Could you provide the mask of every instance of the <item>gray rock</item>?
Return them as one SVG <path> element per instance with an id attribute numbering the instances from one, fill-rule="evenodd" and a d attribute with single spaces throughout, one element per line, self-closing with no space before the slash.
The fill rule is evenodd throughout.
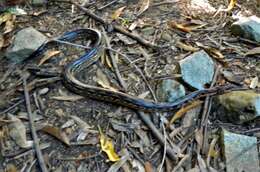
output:
<path id="1" fill-rule="evenodd" d="M 169 80 L 163 80 L 159 85 L 157 90 L 157 94 L 159 101 L 164 102 L 173 102 L 182 97 L 185 96 L 185 89 L 183 85 L 182 85 L 178 82 L 177 81 L 168 79 Z"/>
<path id="2" fill-rule="evenodd" d="M 260 171 L 259 166 L 258 151 L 257 146 L 257 138 L 255 137 L 251 137 L 243 135 L 241 135 L 229 132 L 228 131 L 223 129 L 222 134 L 222 142 L 224 149 L 224 155 L 226 163 L 226 171 L 229 172 L 258 172 Z"/>
<path id="3" fill-rule="evenodd" d="M 260 18 L 259 18 L 255 16 L 251 16 L 246 18 L 247 17 L 242 18 L 235 22 L 231 25 L 231 32 L 235 35 L 241 36 L 241 37 L 253 40 L 257 42 L 260 42 Z"/>
<path id="4" fill-rule="evenodd" d="M 207 53 L 203 50 L 194 53 L 182 60 L 180 62 L 181 71 L 183 80 L 191 86 L 200 90 L 204 89 L 204 85 L 211 82 L 213 78 L 214 72 L 214 63 L 213 61 Z"/>
<path id="5" fill-rule="evenodd" d="M 231 122 L 238 124 L 252 120 L 260 116 L 260 94 L 255 93 L 254 91 L 248 90 L 246 91 L 235 91 L 221 95 L 217 97 L 218 103 L 222 106 L 220 107 L 225 107 L 224 108 L 223 112 L 219 107 L 218 110 L 222 111 L 221 113 Z"/>
<path id="6" fill-rule="evenodd" d="M 27 58 L 35 51 L 45 42 L 47 41 L 47 36 L 46 38 L 43 34 L 36 30 L 32 27 L 28 27 L 28 28 L 23 29 L 16 34 L 15 37 L 15 38 L 12 44 L 8 49 L 5 55 L 8 59 L 12 61 L 17 63 L 21 62 Z"/>

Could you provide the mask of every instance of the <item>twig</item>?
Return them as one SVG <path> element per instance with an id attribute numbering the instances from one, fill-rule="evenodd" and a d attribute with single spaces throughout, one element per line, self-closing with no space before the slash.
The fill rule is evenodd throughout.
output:
<path id="1" fill-rule="evenodd" d="M 118 1 L 119 0 L 114 0 L 110 2 L 103 6 L 98 8 L 98 10 L 102 10 L 110 6 L 111 5 L 112 5 Z"/>
<path id="2" fill-rule="evenodd" d="M 204 130 L 203 131 L 203 134 L 204 138 L 203 136 L 202 152 L 205 153 L 206 153 L 206 148 L 208 143 L 207 142 L 207 121 L 211 107 L 212 102 L 212 98 L 208 95 L 207 94 L 203 109 L 202 118 L 200 125 L 200 129 Z M 217 67 L 214 74 L 212 82 L 210 86 L 210 88 L 213 88 L 217 81 L 217 79 L 219 72 L 221 68 L 222 67 L 218 66 Z"/>
<path id="3" fill-rule="evenodd" d="M 127 88 L 126 84 L 122 78 L 120 72 L 118 68 L 118 66 L 115 60 L 114 54 L 110 51 L 109 50 L 109 55 L 111 59 L 111 61 L 115 71 L 115 73 L 121 86 L 122 86 L 125 91 L 127 90 Z M 110 41 L 106 33 L 104 28 L 102 28 L 104 38 L 106 42 L 107 47 L 110 49 L 112 48 L 110 42 Z"/>
<path id="4" fill-rule="evenodd" d="M 155 49 L 161 48 L 160 46 L 153 44 L 150 42 L 146 40 L 141 37 L 139 36 L 141 35 L 135 34 L 130 32 L 124 28 L 118 25 L 109 23 L 100 17 L 93 13 L 87 9 L 85 8 L 73 1 L 69 1 L 81 10 L 85 12 L 85 14 L 99 22 L 103 25 L 105 25 L 105 27 L 110 25 L 112 26 L 114 30 L 131 38 L 135 40 L 141 44 L 148 47 Z"/>
<path id="5" fill-rule="evenodd" d="M 28 91 L 26 77 L 23 77 L 23 81 L 24 91 L 26 106 L 28 112 L 29 122 L 31 130 L 32 136 L 34 142 L 34 146 L 36 153 L 37 158 L 42 172 L 48 172 L 46 165 L 45 165 L 43 157 L 40 149 L 39 142 L 36 131 L 34 123 L 34 121 L 31 108 L 30 101 L 30 96 Z"/>
<path id="6" fill-rule="evenodd" d="M 167 142 L 166 131 L 163 121 L 161 121 L 162 126 L 163 130 L 164 142 L 164 147 L 163 156 L 159 171 L 160 172 L 162 171 L 163 165 L 165 161 L 166 156 Z"/>
<path id="7" fill-rule="evenodd" d="M 136 111 L 136 112 L 142 120 L 151 130 L 153 134 L 158 140 L 160 143 L 160 144 L 164 146 L 165 143 L 164 138 L 158 129 L 157 129 L 149 118 L 149 116 L 147 116 L 144 112 L 140 111 Z M 177 151 L 174 151 L 174 149 L 172 149 L 167 143 L 166 148 L 166 152 L 169 157 L 173 160 L 176 160 L 177 158 L 177 153 L 178 155 Z"/>

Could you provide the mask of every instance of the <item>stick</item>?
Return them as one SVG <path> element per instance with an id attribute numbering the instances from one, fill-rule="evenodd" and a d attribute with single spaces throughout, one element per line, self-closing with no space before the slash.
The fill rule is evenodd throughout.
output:
<path id="1" fill-rule="evenodd" d="M 73 4 L 81 10 L 83 11 L 90 17 L 101 23 L 103 25 L 107 26 L 111 25 L 112 26 L 114 30 L 131 38 L 135 40 L 141 44 L 145 46 L 149 47 L 153 49 L 156 49 L 161 48 L 157 45 L 153 44 L 150 42 L 146 40 L 141 37 L 139 36 L 141 35 L 135 34 L 130 32 L 124 28 L 118 25 L 109 23 L 87 9 L 76 3 L 72 1 L 69 2 Z"/>
<path id="2" fill-rule="evenodd" d="M 136 112 L 142 120 L 151 130 L 153 134 L 159 141 L 162 146 L 164 146 L 165 145 L 164 136 L 162 136 L 162 135 L 158 129 L 157 129 L 149 118 L 149 116 L 147 116 L 144 112 L 140 111 L 136 111 Z M 176 150 L 175 152 L 174 149 L 172 149 L 166 142 L 166 152 L 169 157 L 173 160 L 175 161 L 178 158 L 177 155 L 178 154 Z"/>
<path id="3" fill-rule="evenodd" d="M 34 123 L 34 119 L 33 119 L 31 107 L 30 102 L 30 97 L 27 86 L 27 82 L 25 77 L 23 77 L 23 81 L 24 91 L 26 106 L 28 112 L 29 122 L 31 130 L 32 136 L 34 142 L 34 146 L 36 153 L 37 158 L 42 172 L 48 172 L 46 165 L 45 165 L 43 157 L 40 149 L 39 142 L 36 131 Z"/>
<path id="4" fill-rule="evenodd" d="M 111 59 L 111 61 L 115 71 L 115 73 L 121 86 L 122 86 L 125 91 L 127 90 L 127 88 L 126 84 L 122 78 L 120 72 L 118 68 L 118 66 L 115 59 L 114 54 L 110 51 L 109 50 L 109 55 Z M 107 45 L 107 47 L 111 49 L 112 48 L 110 42 L 110 41 L 106 33 L 104 28 L 102 28 L 104 38 Z"/>

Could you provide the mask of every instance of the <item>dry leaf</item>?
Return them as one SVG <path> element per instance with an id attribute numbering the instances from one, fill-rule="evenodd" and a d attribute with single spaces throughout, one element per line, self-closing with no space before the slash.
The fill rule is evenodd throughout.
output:
<path id="1" fill-rule="evenodd" d="M 200 129 L 199 129 L 195 131 L 195 139 L 198 144 L 201 150 L 203 143 L 203 131 Z"/>
<path id="2" fill-rule="evenodd" d="M 51 97 L 51 99 L 63 101 L 73 101 L 71 102 L 79 100 L 84 98 L 84 97 L 77 95 L 66 95 L 62 96 L 55 96 Z"/>
<path id="3" fill-rule="evenodd" d="M 199 50 L 199 48 L 196 48 L 190 45 L 183 43 L 179 41 L 177 42 L 176 43 L 176 47 L 177 47 L 186 51 L 195 52 Z"/>
<path id="4" fill-rule="evenodd" d="M 45 126 L 44 126 L 41 130 L 53 136 L 58 139 L 64 143 L 68 146 L 70 145 L 70 142 L 68 137 L 65 132 L 64 132 L 58 128 L 53 126 L 47 125 Z"/>
<path id="5" fill-rule="evenodd" d="M 40 61 L 38 65 L 39 66 L 46 62 L 48 60 L 52 57 L 60 53 L 60 51 L 47 51 L 44 56 Z"/>
<path id="6" fill-rule="evenodd" d="M 10 136 L 16 143 L 18 145 L 22 148 L 28 148 L 32 147 L 33 143 L 33 141 L 27 141 L 26 136 L 26 129 L 24 125 L 20 119 L 15 116 L 11 114 L 8 114 L 8 120 L 13 121 L 8 125 L 9 133 Z"/>
<path id="7" fill-rule="evenodd" d="M 100 138 L 100 142 L 102 151 L 104 151 L 107 155 L 110 161 L 115 162 L 120 160 L 119 156 L 116 153 L 114 149 L 114 146 L 111 140 L 105 136 L 100 127 L 99 126 Z"/>
<path id="8" fill-rule="evenodd" d="M 231 11 L 233 9 L 237 2 L 237 0 L 231 0 L 229 4 L 227 9 L 224 10 L 228 12 Z"/>
<path id="9" fill-rule="evenodd" d="M 246 56 L 255 55 L 259 55 L 260 53 L 260 47 L 257 47 L 253 49 L 248 51 L 245 55 Z"/>
<path id="10" fill-rule="evenodd" d="M 148 9 L 150 4 L 150 0 L 142 0 L 140 9 L 139 10 L 137 14 L 137 16 L 139 16 Z"/>
<path id="11" fill-rule="evenodd" d="M 195 101 L 190 104 L 182 108 L 178 111 L 177 111 L 170 121 L 169 124 L 175 123 L 174 122 L 178 119 L 182 117 L 182 116 L 186 114 L 186 112 L 187 112 L 192 109 L 196 107 L 197 107 L 202 104 L 202 101 Z"/>
<path id="12" fill-rule="evenodd" d="M 115 20 L 118 18 L 119 18 L 123 11 L 126 7 L 127 6 L 124 6 L 119 8 L 115 11 L 114 12 L 111 16 L 112 19 Z"/>
<path id="13" fill-rule="evenodd" d="M 257 76 L 253 78 L 251 82 L 249 87 L 252 89 L 255 89 L 258 85 L 259 80 Z"/>
<path id="14" fill-rule="evenodd" d="M 109 89 L 112 91 L 117 91 L 116 89 L 110 86 L 110 83 L 106 75 L 99 69 L 98 68 L 97 73 L 96 82 L 101 86 L 104 88 Z"/>
<path id="15" fill-rule="evenodd" d="M 3 35 L 0 35 L 0 50 L 3 48 L 4 44 L 4 39 Z"/>
<path id="16" fill-rule="evenodd" d="M 176 23 L 175 21 L 169 21 L 168 24 L 171 28 L 173 28 L 183 31 L 183 32 L 187 32 L 187 33 L 191 32 L 191 29 L 184 26 L 184 25 Z"/>
<path id="17" fill-rule="evenodd" d="M 9 33 L 9 32 L 13 31 L 14 27 L 14 20 L 16 19 L 11 19 L 13 20 L 9 20 L 5 22 L 4 33 L 5 34 Z"/>
<path id="18" fill-rule="evenodd" d="M 0 15 L 0 25 L 1 25 L 7 21 L 12 19 L 12 17 L 13 19 L 12 14 L 8 13 L 2 13 L 4 14 Z"/>

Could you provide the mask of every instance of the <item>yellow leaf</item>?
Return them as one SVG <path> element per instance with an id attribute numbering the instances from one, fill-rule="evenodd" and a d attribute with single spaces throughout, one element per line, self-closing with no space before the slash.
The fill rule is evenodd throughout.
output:
<path id="1" fill-rule="evenodd" d="M 141 6 L 137 15 L 138 16 L 139 16 L 148 9 L 150 4 L 150 0 L 144 0 L 141 2 Z"/>
<path id="2" fill-rule="evenodd" d="M 119 156 L 116 153 L 114 149 L 114 146 L 111 140 L 106 137 L 102 131 L 100 127 L 99 126 L 100 138 L 100 142 L 102 151 L 104 151 L 107 155 L 110 161 L 115 162 L 120 160 Z"/>
<path id="3" fill-rule="evenodd" d="M 127 6 L 122 6 L 124 7 L 121 7 L 114 12 L 111 16 L 112 19 L 115 20 L 118 18 L 119 18 L 123 11 L 126 7 Z"/>
<path id="4" fill-rule="evenodd" d="M 231 0 L 229 4 L 227 9 L 225 11 L 229 12 L 230 11 L 233 9 L 237 2 L 237 0 Z"/>
<path id="5" fill-rule="evenodd" d="M 41 59 L 38 65 L 39 66 L 46 62 L 47 60 L 56 55 L 60 53 L 60 51 L 47 51 L 43 58 Z"/>

